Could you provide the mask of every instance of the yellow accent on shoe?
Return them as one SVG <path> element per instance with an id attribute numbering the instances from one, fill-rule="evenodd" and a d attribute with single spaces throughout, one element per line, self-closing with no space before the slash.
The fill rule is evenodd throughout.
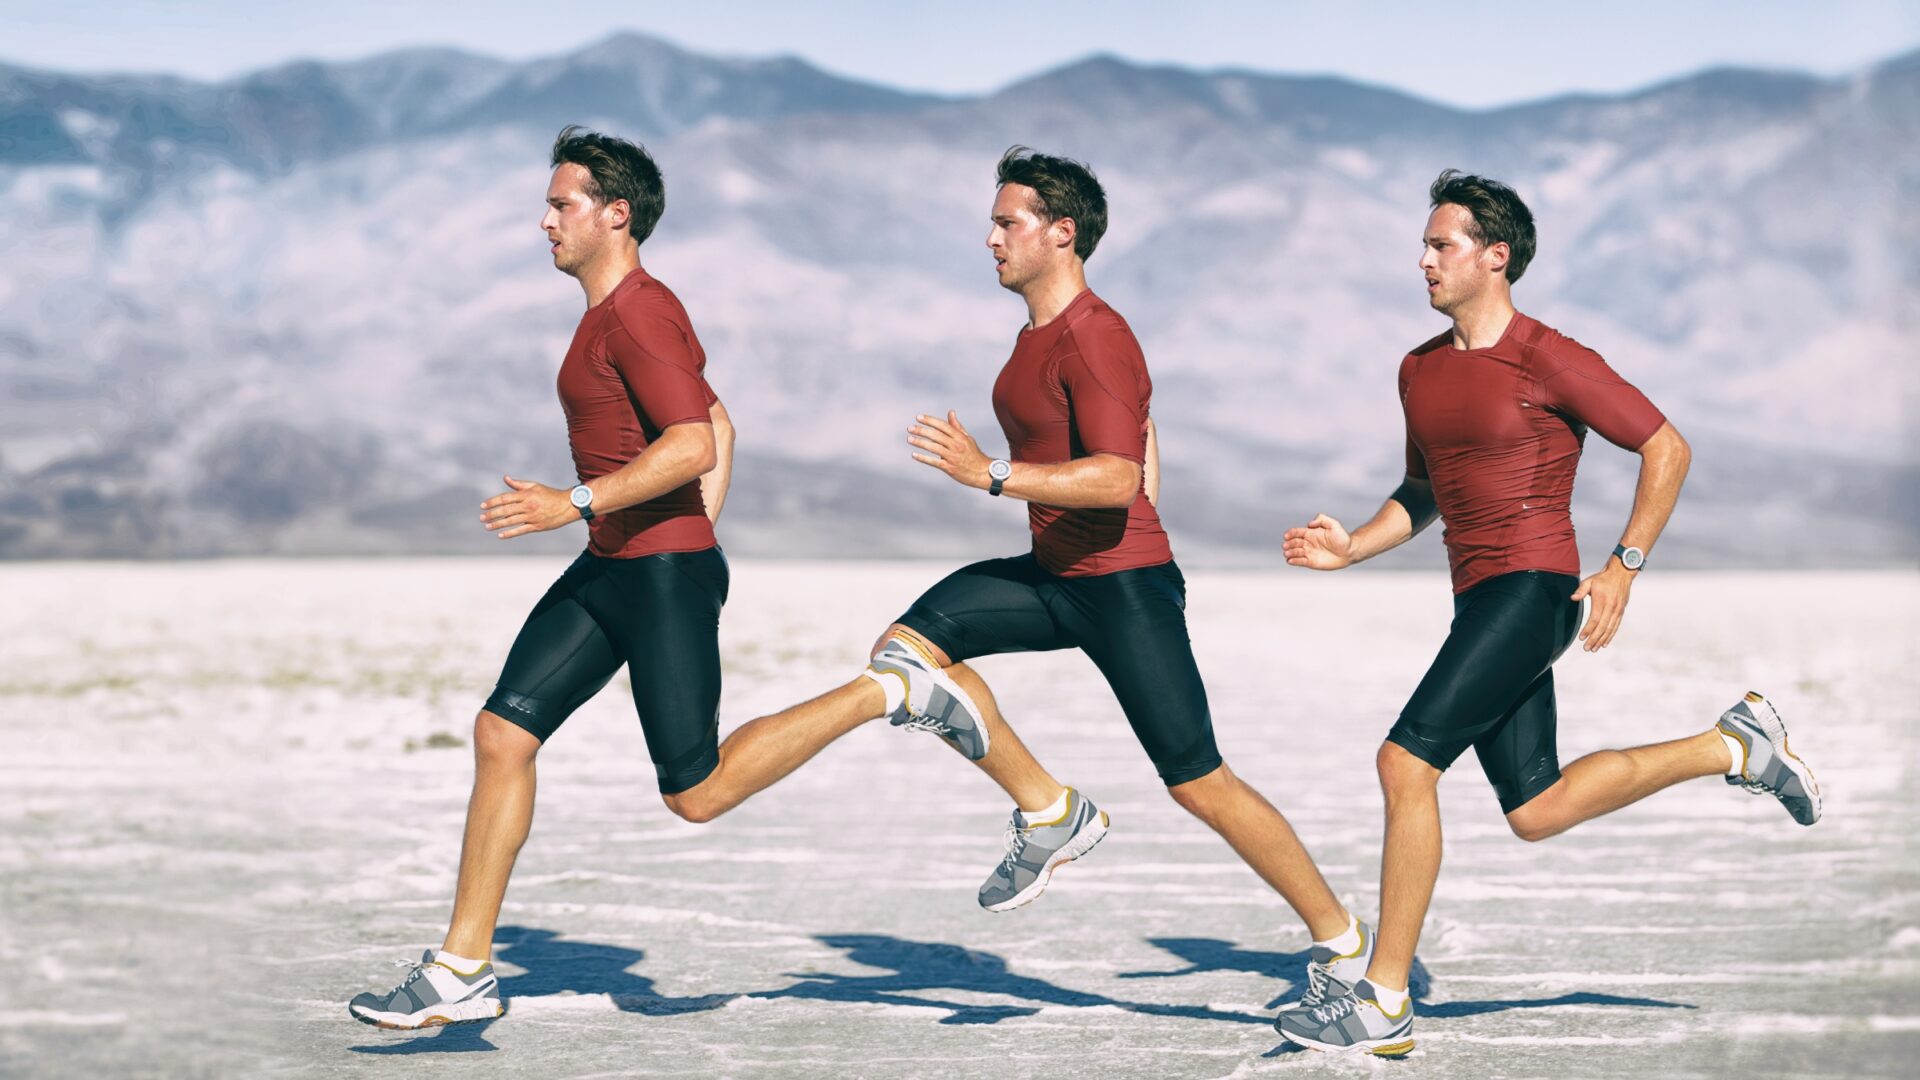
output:
<path id="1" fill-rule="evenodd" d="M 1065 789 L 1066 804 L 1062 814 L 1054 820 L 1045 822 L 1037 822 L 1029 821 L 1027 825 L 1029 829 L 1059 825 L 1071 816 L 1074 806 L 1074 801 L 1077 796 L 1076 790 L 1069 787 Z"/>
<path id="2" fill-rule="evenodd" d="M 1760 703 L 1765 700 L 1763 696 L 1755 691 L 1748 691 L 1745 696 L 1745 700 L 1750 703 Z"/>
<path id="3" fill-rule="evenodd" d="M 1414 1049 L 1414 1040 L 1409 1039 L 1404 1042 L 1384 1046 L 1369 1048 L 1368 1052 L 1378 1056 L 1387 1057 L 1396 1057 L 1405 1055 Z"/>
<path id="4" fill-rule="evenodd" d="M 1740 733 L 1727 727 L 1722 723 L 1716 723 L 1716 729 L 1731 738 L 1741 746 L 1741 757 L 1739 775 L 1744 779 L 1751 780 L 1756 779 L 1748 774 L 1748 767 L 1750 750 L 1747 740 L 1741 737 Z"/>
<path id="5" fill-rule="evenodd" d="M 1374 1006 L 1381 1014 L 1389 1019 L 1398 1020 L 1406 1016 L 1412 1004 L 1410 989 L 1400 1011 L 1392 1014 L 1386 1012 L 1380 1002 L 1374 999 L 1359 999 Z"/>
<path id="6" fill-rule="evenodd" d="M 1350 919 L 1361 937 L 1360 945 L 1352 952 L 1332 958 L 1332 962 L 1336 962 L 1356 958 L 1366 951 L 1367 943 L 1367 929 L 1366 925 L 1350 914 Z"/>
<path id="7" fill-rule="evenodd" d="M 439 966 L 454 973 L 464 979 L 471 978 L 490 966 L 490 960 L 482 960 L 479 967 L 469 972 L 462 972 L 452 966 L 437 959 L 431 962 L 435 966 Z"/>
<path id="8" fill-rule="evenodd" d="M 904 642 L 924 659 L 929 666 L 935 670 L 941 670 L 943 666 L 939 663 L 930 650 L 930 643 L 925 643 L 915 634 L 905 634 L 897 633 L 892 635 L 889 640 L 895 640 Z"/>

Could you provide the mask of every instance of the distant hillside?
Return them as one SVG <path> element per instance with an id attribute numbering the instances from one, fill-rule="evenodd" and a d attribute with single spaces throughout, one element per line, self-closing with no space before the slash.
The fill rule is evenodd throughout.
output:
<path id="1" fill-rule="evenodd" d="M 537 230 L 547 145 L 561 124 L 580 121 L 645 140 L 666 170 L 669 210 L 643 259 L 686 300 L 711 357 L 710 377 L 741 425 L 742 465 L 722 536 L 734 550 L 853 556 L 1011 551 L 1023 544 L 1019 508 L 969 499 L 906 457 L 901 432 L 913 412 L 950 407 L 991 435 L 988 390 L 1025 312 L 995 285 L 982 243 L 996 155 L 1016 141 L 1090 160 L 1110 190 L 1112 223 L 1088 275 L 1142 336 L 1153 373 L 1168 476 L 1163 510 L 1184 556 L 1270 562 L 1279 530 L 1320 510 L 1363 519 L 1397 479 L 1400 425 L 1392 375 L 1403 352 L 1444 325 L 1425 305 L 1415 264 L 1427 182 L 1444 166 L 1470 167 L 1514 182 L 1538 214 L 1542 251 L 1515 294 L 1522 307 L 1598 349 L 1653 396 L 1696 445 L 1695 474 L 1660 556 L 1665 564 L 1911 563 L 1920 552 L 1920 374 L 1920 52 L 1841 78 L 1721 69 L 1618 96 L 1577 96 L 1469 112 L 1337 78 L 1189 70 L 1094 57 L 981 96 L 944 99 L 846 80 L 794 59 L 721 60 L 627 33 L 566 56 L 521 63 L 428 48 L 345 63 L 297 63 L 214 84 L 160 77 L 85 77 L 0 66 L 0 491 L 0 556 L 477 551 L 578 545 L 577 534 L 501 546 L 476 526 L 472 508 L 506 470 L 565 483 L 570 474 L 552 376 L 582 306 L 577 284 L 553 271 Z M 1593 441 L 1575 513 L 1594 559 L 1612 545 L 1631 498 L 1633 457 Z M 1437 562 L 1437 543 L 1424 542 L 1402 562 Z"/>

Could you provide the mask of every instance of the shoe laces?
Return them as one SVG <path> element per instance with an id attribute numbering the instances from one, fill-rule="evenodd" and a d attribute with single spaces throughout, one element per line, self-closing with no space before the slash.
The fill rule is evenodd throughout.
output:
<path id="1" fill-rule="evenodd" d="M 1003 873 L 1011 876 L 1013 868 L 1028 842 L 1031 830 L 1020 826 L 1017 817 L 1010 817 L 1004 836 L 1005 851 L 1001 865 Z"/>
<path id="2" fill-rule="evenodd" d="M 944 720 L 934 716 L 915 712 L 908 705 L 909 717 L 898 723 L 900 727 L 913 730 L 925 731 L 938 735 L 945 736 L 953 733 L 953 726 Z"/>
<path id="3" fill-rule="evenodd" d="M 1311 1009 L 1323 1004 L 1327 996 L 1328 985 L 1331 980 L 1330 968 L 1317 962 L 1310 961 L 1307 968 L 1308 980 L 1308 988 L 1301 998 L 1301 1006 Z"/>
<path id="4" fill-rule="evenodd" d="M 1334 1022 L 1352 1013 L 1358 1007 L 1358 1001 L 1354 994 L 1347 993 L 1313 1009 L 1312 1016 L 1318 1022 L 1325 1024 Z"/>

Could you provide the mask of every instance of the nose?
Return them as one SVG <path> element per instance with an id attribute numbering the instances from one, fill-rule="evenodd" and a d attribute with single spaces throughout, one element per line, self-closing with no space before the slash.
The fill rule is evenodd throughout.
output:
<path id="1" fill-rule="evenodd" d="M 557 223 L 557 213 L 552 207 L 548 207 L 540 220 L 540 227 L 543 232 L 553 227 L 550 222 Z"/>
<path id="2" fill-rule="evenodd" d="M 1429 246 L 1423 246 L 1418 265 L 1421 269 L 1425 270 L 1433 268 L 1437 263 L 1434 257 L 1433 249 Z"/>

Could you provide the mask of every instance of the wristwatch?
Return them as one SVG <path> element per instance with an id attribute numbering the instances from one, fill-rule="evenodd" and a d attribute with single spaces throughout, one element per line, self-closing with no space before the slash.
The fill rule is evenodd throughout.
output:
<path id="1" fill-rule="evenodd" d="M 991 496 L 1001 496 L 1005 481 L 1011 476 L 1011 463 L 1004 459 L 993 459 L 989 464 L 988 471 L 991 482 L 988 491 Z"/>
<path id="2" fill-rule="evenodd" d="M 582 520 L 590 522 L 595 515 L 591 507 L 593 492 L 586 484 L 582 483 L 571 489 L 569 498 L 572 504 L 579 512 Z"/>
<path id="3" fill-rule="evenodd" d="M 1619 557 L 1624 567 L 1630 571 L 1638 571 L 1645 565 L 1645 554 L 1643 550 L 1637 547 L 1628 546 L 1623 543 L 1617 545 L 1612 554 Z"/>

